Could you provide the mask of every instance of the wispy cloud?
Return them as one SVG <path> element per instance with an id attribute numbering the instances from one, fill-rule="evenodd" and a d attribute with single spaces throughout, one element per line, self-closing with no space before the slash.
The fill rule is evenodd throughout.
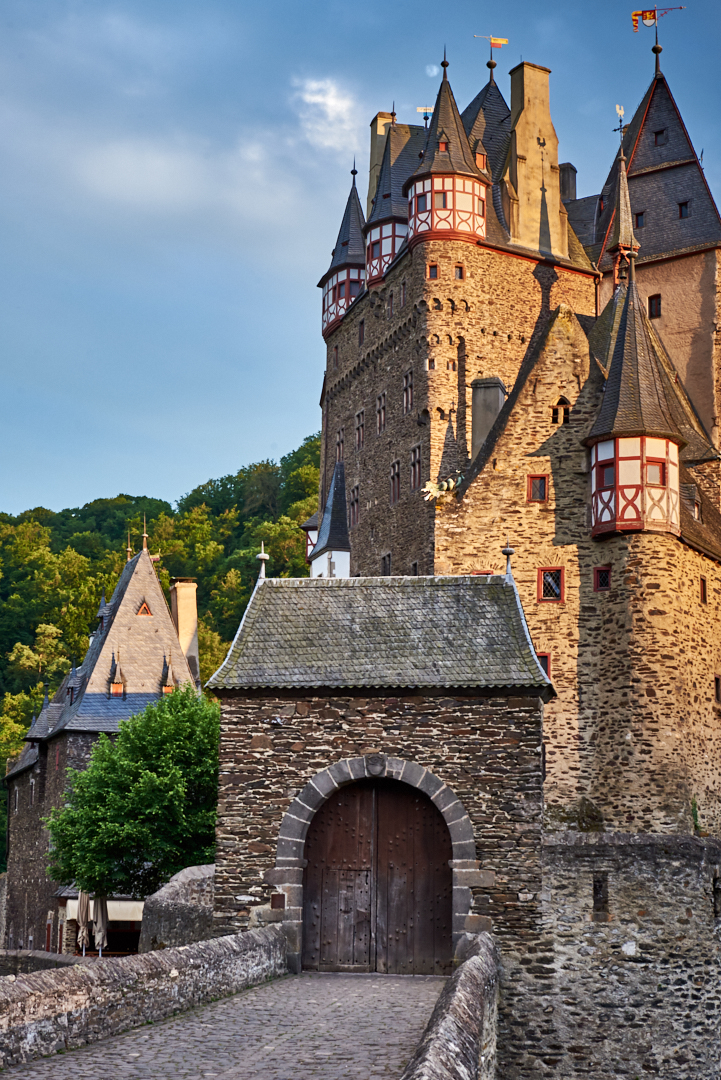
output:
<path id="1" fill-rule="evenodd" d="M 358 102 L 332 79 L 296 79 L 292 82 L 297 91 L 293 96 L 293 102 L 301 124 L 302 133 L 309 143 L 316 148 L 335 151 L 340 155 L 346 156 L 351 153 L 357 153 L 361 145 L 361 132 L 365 123 Z"/>

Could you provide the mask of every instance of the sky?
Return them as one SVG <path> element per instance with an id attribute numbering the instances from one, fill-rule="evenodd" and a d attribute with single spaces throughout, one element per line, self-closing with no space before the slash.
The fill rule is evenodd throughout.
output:
<path id="1" fill-rule="evenodd" d="M 383 2 L 203 0 L 3 0 L 0 20 L 0 510 L 13 514 L 40 505 L 56 510 L 124 492 L 176 500 L 196 485 L 262 458 L 278 459 L 320 427 L 319 398 L 325 361 L 318 280 L 327 268 L 349 190 L 354 154 L 363 206 L 367 187 L 370 120 L 394 102 L 399 122 L 418 123 L 417 107 L 434 103 L 445 45 L 452 87 L 461 110 L 487 81 L 488 45 L 474 34 L 506 37 L 510 43 L 495 55 L 497 82 L 509 100 L 509 71 L 522 58 L 551 68 L 551 114 L 560 140 L 559 157 L 578 168 L 578 196 L 597 193 L 616 152 L 616 103 L 631 117 L 653 75 L 652 30 L 631 30 L 632 3 L 528 0 Z M 719 0 L 695 0 L 660 20 L 663 68 L 716 196 L 721 195 L 721 83 L 717 77 L 721 19 Z"/>

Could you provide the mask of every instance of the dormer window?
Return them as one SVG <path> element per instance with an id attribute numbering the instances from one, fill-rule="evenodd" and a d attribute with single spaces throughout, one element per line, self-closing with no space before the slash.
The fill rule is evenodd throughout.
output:
<path id="1" fill-rule="evenodd" d="M 645 212 L 637 212 L 634 217 L 634 227 L 637 229 L 643 228 L 645 225 Z"/>
<path id="2" fill-rule="evenodd" d="M 678 204 L 679 213 L 678 214 L 679 218 L 688 218 L 690 214 L 690 205 L 688 201 L 685 201 Z"/>
<path id="3" fill-rule="evenodd" d="M 144 601 L 141 605 L 140 609 L 137 611 L 138 616 L 152 616 L 152 614 L 146 601 Z"/>
<path id="4" fill-rule="evenodd" d="M 116 696 L 123 697 L 123 682 L 112 682 L 110 688 L 111 696 Z"/>
<path id="5" fill-rule="evenodd" d="M 448 142 L 446 141 L 440 141 L 439 144 L 439 151 L 443 153 L 444 152 L 448 152 Z"/>
<path id="6" fill-rule="evenodd" d="M 485 171 L 487 166 L 487 158 L 485 154 L 477 152 L 475 156 L 476 164 L 478 168 Z"/>
<path id="7" fill-rule="evenodd" d="M 662 129 L 654 132 L 654 146 L 662 146 L 667 144 L 668 140 L 668 134 L 667 129 Z"/>

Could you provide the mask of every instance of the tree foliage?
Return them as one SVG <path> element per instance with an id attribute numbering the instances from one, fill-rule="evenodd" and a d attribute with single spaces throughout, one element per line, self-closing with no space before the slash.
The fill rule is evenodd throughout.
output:
<path id="1" fill-rule="evenodd" d="M 52 841 L 50 871 L 53 879 L 99 895 L 129 895 L 140 898 L 150 894 L 185 866 L 213 862 L 218 770 L 219 706 L 190 688 L 178 689 L 122 724 L 115 740 L 101 734 L 93 749 L 88 767 L 84 771 L 70 770 L 66 805 L 53 811 L 46 821 Z"/>

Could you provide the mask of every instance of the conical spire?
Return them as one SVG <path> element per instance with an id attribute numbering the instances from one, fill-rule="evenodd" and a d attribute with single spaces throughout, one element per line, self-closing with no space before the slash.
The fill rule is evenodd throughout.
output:
<path id="1" fill-rule="evenodd" d="M 132 558 L 132 548 L 130 542 L 130 532 L 128 529 L 128 543 L 126 551 L 127 558 L 126 561 L 130 561 Z"/>
<path id="2" fill-rule="evenodd" d="M 107 606 L 106 601 L 105 594 L 105 590 L 103 586 L 99 607 L 96 616 L 99 619 L 103 618 L 105 614 L 105 610 Z"/>
<path id="3" fill-rule="evenodd" d="M 354 162 L 353 180 L 341 225 L 333 252 L 332 260 L 325 277 L 341 267 L 352 265 L 365 266 L 365 248 L 363 236 L 363 228 L 365 220 L 357 190 L 355 180 L 356 171 Z"/>
<path id="4" fill-rule="evenodd" d="M 610 253 L 626 253 L 639 250 L 639 245 L 633 234 L 633 225 L 627 179 L 625 154 L 622 147 L 619 154 L 616 190 L 614 220 L 608 247 Z"/>
<path id="5" fill-rule="evenodd" d="M 164 657 L 166 668 L 166 677 L 164 683 L 164 692 L 166 693 L 172 691 L 175 686 L 172 667 L 172 654 L 170 650 L 167 659 Z"/>
<path id="6" fill-rule="evenodd" d="M 336 462 L 327 499 L 320 525 L 317 542 L 309 557 L 311 561 L 328 551 L 350 551 L 350 543 L 348 531 L 344 466 L 344 462 Z"/>
<path id="7" fill-rule="evenodd" d="M 148 538 L 146 522 L 146 516 L 144 513 L 144 521 L 143 544 L 143 550 L 148 550 L 148 543 L 147 545 Z"/>
<path id="8" fill-rule="evenodd" d="M 414 174 L 406 183 L 406 190 L 414 179 L 433 173 L 455 173 L 477 177 L 484 175 L 478 169 L 447 75 L 447 62 L 444 55 L 444 71 L 428 133 L 422 159 Z"/>
<path id="9" fill-rule="evenodd" d="M 635 252 L 630 252 L 631 272 L 602 405 L 588 438 L 589 443 L 605 438 L 642 435 L 669 438 L 682 447 L 687 442 L 680 430 L 676 418 L 682 407 L 675 395 L 674 388 L 647 316 L 636 286 L 634 270 Z"/>
<path id="10" fill-rule="evenodd" d="M 511 111 L 492 77 L 490 80 L 463 111 L 461 118 L 473 154 L 483 153 L 487 155 L 487 175 L 499 179 L 506 158 L 511 132 Z"/>

